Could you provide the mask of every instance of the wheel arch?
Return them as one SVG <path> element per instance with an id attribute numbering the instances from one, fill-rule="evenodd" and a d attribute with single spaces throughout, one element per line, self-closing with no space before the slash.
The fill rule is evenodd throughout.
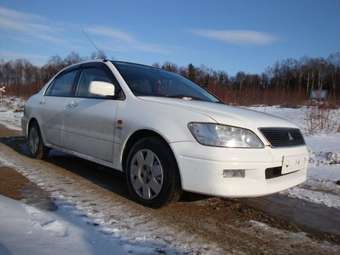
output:
<path id="1" fill-rule="evenodd" d="M 27 125 L 27 136 L 28 138 L 29 131 L 32 124 L 35 123 L 37 124 L 41 137 L 44 143 L 45 143 L 45 141 L 43 133 L 41 129 L 41 127 L 37 118 L 33 117 L 31 117 L 28 122 Z"/>
<path id="2" fill-rule="evenodd" d="M 38 121 L 35 117 L 32 117 L 28 122 L 27 128 L 27 132 L 29 132 L 29 130 L 32 124 L 35 123 L 38 125 L 39 129 L 40 129 L 40 127 Z"/>
<path id="3" fill-rule="evenodd" d="M 152 137 L 156 137 L 160 139 L 167 145 L 171 152 L 177 166 L 179 179 L 180 179 L 180 184 L 182 183 L 181 179 L 182 179 L 181 175 L 181 171 L 180 171 L 178 162 L 176 156 L 171 147 L 167 139 L 165 138 L 157 132 L 153 130 L 147 129 L 140 129 L 131 134 L 127 140 L 123 149 L 122 156 L 121 154 L 121 159 L 122 171 L 125 172 L 126 168 L 127 160 L 129 152 L 134 144 L 139 140 L 143 138 Z"/>

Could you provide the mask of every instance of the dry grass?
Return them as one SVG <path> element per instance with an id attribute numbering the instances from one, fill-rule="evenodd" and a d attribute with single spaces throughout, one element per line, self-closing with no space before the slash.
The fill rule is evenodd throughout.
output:
<path id="1" fill-rule="evenodd" d="M 308 109 L 305 114 L 306 128 L 306 129 L 309 134 L 313 134 L 321 132 L 326 132 L 324 133 L 332 132 L 337 131 L 335 132 L 340 132 L 340 128 L 339 117 L 337 113 L 330 108 L 325 107 L 322 105 L 318 105 L 320 106 L 312 105 L 314 106 L 309 106 Z"/>

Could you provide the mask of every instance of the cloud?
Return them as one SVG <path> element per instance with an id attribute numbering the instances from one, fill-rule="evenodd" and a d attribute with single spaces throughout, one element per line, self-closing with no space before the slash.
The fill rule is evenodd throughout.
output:
<path id="1" fill-rule="evenodd" d="M 97 35 L 111 38 L 115 40 L 117 40 L 128 43 L 135 43 L 135 39 L 129 34 L 125 32 L 119 30 L 115 30 L 107 27 L 99 26 L 92 26 L 94 27 L 89 27 L 86 31 L 95 35 Z"/>
<path id="2" fill-rule="evenodd" d="M 9 60 L 18 59 L 22 58 L 25 59 L 29 59 L 34 63 L 40 65 L 44 64 L 48 58 L 48 56 L 40 55 L 36 54 L 32 54 L 16 52 L 12 51 L 4 50 L 0 50 L 0 59 Z"/>
<path id="3" fill-rule="evenodd" d="M 90 44 L 85 42 L 85 38 L 82 34 L 82 25 L 78 24 L 68 23 L 61 21 L 52 21 L 46 17 L 26 12 L 19 11 L 5 7 L 0 4 L 0 40 L 5 40 L 5 38 L 23 43 L 47 42 L 49 47 L 58 47 L 58 51 L 62 49 L 82 50 L 84 52 L 90 48 Z M 140 40 L 131 34 L 118 28 L 115 29 L 108 26 L 99 26 L 95 24 L 90 24 L 85 30 L 90 37 L 97 45 L 102 50 L 112 52 L 131 52 L 131 51 L 161 54 L 168 54 L 170 50 L 165 48 L 158 44 L 149 43 Z M 16 58 L 15 54 L 9 53 L 5 55 L 8 59 L 11 55 Z M 38 56 L 33 56 L 25 55 L 31 57 L 38 60 Z"/>
<path id="4" fill-rule="evenodd" d="M 157 44 L 153 44 L 141 42 L 141 41 L 136 39 L 133 35 L 124 31 L 103 26 L 92 26 L 85 29 L 85 31 L 93 35 L 101 36 L 105 43 L 102 39 L 101 47 L 103 50 L 116 51 L 127 51 L 134 50 L 153 53 L 158 53 L 165 54 L 169 53 L 169 50 L 164 48 Z"/>
<path id="5" fill-rule="evenodd" d="M 257 31 L 249 30 L 220 30 L 200 29 L 192 30 L 192 33 L 199 36 L 208 38 L 224 42 L 231 44 L 244 45 L 267 45 L 275 42 L 279 39 L 273 35 L 266 33 Z"/>
<path id="6" fill-rule="evenodd" d="M 0 16 L 8 18 L 13 19 L 29 20 L 35 19 L 36 20 L 40 20 L 41 18 L 40 16 L 33 14 L 26 13 L 17 11 L 12 9 L 10 9 L 0 6 Z"/>
<path id="7" fill-rule="evenodd" d="M 10 9 L 0 6 L 0 30 L 10 31 L 23 36 L 27 36 L 34 37 L 46 41 L 56 43 L 61 43 L 64 41 L 54 33 L 59 30 L 61 29 L 56 27 L 57 26 L 52 27 L 49 25 L 46 19 L 40 16 L 28 13 L 16 11 L 17 10 Z"/>

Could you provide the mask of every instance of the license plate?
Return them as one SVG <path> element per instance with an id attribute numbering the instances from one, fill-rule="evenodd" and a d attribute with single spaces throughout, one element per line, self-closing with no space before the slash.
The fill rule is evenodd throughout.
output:
<path id="1" fill-rule="evenodd" d="M 308 158 L 304 156 L 300 156 L 300 155 L 298 156 L 283 156 L 282 165 L 282 174 L 284 174 L 299 170 L 300 170 L 306 166 Z"/>

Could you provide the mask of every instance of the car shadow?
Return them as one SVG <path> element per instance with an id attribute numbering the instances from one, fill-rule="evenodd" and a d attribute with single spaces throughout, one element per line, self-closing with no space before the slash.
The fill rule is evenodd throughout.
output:
<path id="1" fill-rule="evenodd" d="M 125 174 L 120 171 L 112 169 L 84 159 L 55 150 L 51 150 L 48 157 L 43 161 L 45 161 L 59 167 L 78 175 L 101 187 L 111 191 L 123 197 L 130 199 L 130 198 L 125 178 Z M 0 137 L 0 142 L 8 146 L 20 154 L 25 156 L 30 157 L 30 153 L 24 136 L 8 136 L 6 137 Z M 193 202 L 210 198 L 207 196 L 188 192 L 184 192 L 181 197 L 180 201 L 185 202 Z"/>

